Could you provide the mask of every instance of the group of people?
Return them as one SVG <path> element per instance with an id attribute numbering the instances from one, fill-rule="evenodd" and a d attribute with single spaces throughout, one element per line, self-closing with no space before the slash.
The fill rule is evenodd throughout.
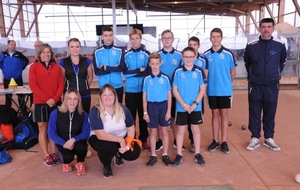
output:
<path id="1" fill-rule="evenodd" d="M 92 61 L 80 55 L 80 41 L 75 38 L 69 39 L 68 44 L 69 56 L 61 60 L 59 64 L 55 63 L 51 46 L 47 44 L 41 44 L 37 52 L 35 63 L 31 65 L 29 75 L 29 86 L 33 93 L 33 120 L 38 123 L 39 131 L 39 143 L 44 155 L 44 163 L 49 167 L 63 161 L 62 172 L 69 172 L 73 170 L 72 163 L 76 154 L 77 162 L 75 166 L 78 175 L 85 175 L 86 171 L 84 162 L 88 149 L 88 143 L 96 151 L 100 161 L 103 165 L 103 177 L 108 178 L 113 176 L 111 165 L 112 160 L 116 166 L 121 166 L 124 160 L 135 160 L 139 157 L 141 149 L 152 152 L 146 166 L 153 166 L 158 161 L 156 151 L 163 149 L 162 160 L 166 166 L 178 166 L 183 163 L 184 137 L 185 131 L 188 130 L 195 162 L 200 165 L 205 165 L 204 157 L 200 153 L 200 143 L 201 139 L 200 126 L 203 122 L 204 104 L 203 97 L 207 94 L 209 107 L 212 113 L 212 141 L 207 150 L 213 152 L 219 148 L 224 154 L 231 153 L 227 142 L 228 130 L 228 112 L 232 105 L 233 86 L 232 82 L 236 74 L 236 63 L 233 53 L 222 45 L 223 34 L 221 28 L 215 28 L 210 32 L 211 48 L 204 52 L 203 57 L 197 53 L 201 43 L 197 37 L 191 37 L 188 42 L 188 46 L 180 52 L 173 48 L 174 35 L 171 30 L 162 31 L 161 38 L 163 48 L 157 52 L 150 53 L 141 46 L 142 34 L 139 29 L 132 29 L 129 34 L 131 49 L 126 52 L 113 44 L 114 35 L 111 27 L 103 27 L 101 34 L 103 45 L 95 50 Z M 275 23 L 271 18 L 265 18 L 260 21 L 259 28 L 261 34 L 258 40 L 247 43 L 244 59 L 248 74 L 249 90 L 249 129 L 251 133 L 251 140 L 247 150 L 253 150 L 260 146 L 261 116 L 263 121 L 263 127 L 265 140 L 264 145 L 277 152 L 281 149 L 274 141 L 275 116 L 278 98 L 280 74 L 284 67 L 286 59 L 286 51 L 284 43 L 272 37 Z M 98 77 L 99 93 L 98 104 L 91 106 L 91 95 L 90 88 L 94 74 Z M 171 161 L 168 154 L 169 140 L 168 127 L 172 127 L 174 138 L 173 145 L 177 150 L 175 159 Z M 27 64 L 25 59 L 18 55 L 9 42 L 7 54 L 17 60 L 23 60 L 13 68 L 23 68 Z M 5 71 L 13 72 L 1 53 L 0 60 L 0 66 L 6 80 L 20 75 L 7 75 Z M 139 136 L 136 137 L 135 119 L 137 115 L 139 123 Z M 125 93 L 125 105 L 121 104 Z M 126 80 L 125 89 L 123 82 L 123 75 Z"/>

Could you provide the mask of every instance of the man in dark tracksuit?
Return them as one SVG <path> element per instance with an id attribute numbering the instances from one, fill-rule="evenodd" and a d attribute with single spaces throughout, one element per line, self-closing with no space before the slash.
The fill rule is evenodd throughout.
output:
<path id="1" fill-rule="evenodd" d="M 260 21 L 259 30 L 261 34 L 258 39 L 252 41 L 247 44 L 244 56 L 245 65 L 248 75 L 248 92 L 249 114 L 249 129 L 251 133 L 251 141 L 247 148 L 249 150 L 253 150 L 260 146 L 259 137 L 260 139 L 261 123 L 261 113 L 263 112 L 262 120 L 264 135 L 264 146 L 265 146 L 275 151 L 280 151 L 280 147 L 276 145 L 275 141 L 273 139 L 274 135 L 275 119 L 279 89 L 279 81 L 281 77 L 281 72 L 283 69 L 286 61 L 287 55 L 285 44 L 281 41 L 272 37 L 272 33 L 274 32 L 274 21 L 270 18 L 265 18 Z"/>
<path id="2" fill-rule="evenodd" d="M 23 71 L 26 67 L 28 63 L 28 58 L 24 56 L 21 52 L 15 50 L 16 46 L 16 42 L 13 40 L 8 40 L 7 49 L 7 50 L 1 53 L 0 56 L 0 69 L 2 70 L 4 78 L 3 79 L 4 88 L 7 89 L 9 85 L 11 78 L 14 78 L 18 86 L 23 86 L 23 82 L 22 73 Z M 12 99 L 12 94 L 6 94 L 6 98 L 5 105 L 9 107 L 11 107 Z M 19 94 L 18 95 L 19 104 L 21 104 L 22 103 L 23 95 Z M 21 106 L 22 110 L 26 112 L 25 106 Z"/>

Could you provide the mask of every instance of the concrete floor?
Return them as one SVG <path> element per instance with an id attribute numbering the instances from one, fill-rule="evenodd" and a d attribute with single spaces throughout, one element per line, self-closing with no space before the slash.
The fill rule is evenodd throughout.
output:
<path id="1" fill-rule="evenodd" d="M 49 168 L 42 163 L 42 154 L 38 144 L 31 149 L 39 152 L 26 152 L 23 150 L 10 150 L 9 152 L 13 158 L 12 162 L 4 165 L 0 165 L 0 189 L 94 189 L 117 190 L 136 190 L 146 187 L 170 186 L 170 189 L 174 189 L 179 186 L 189 186 L 193 189 L 198 189 L 197 186 L 219 186 L 228 185 L 237 190 L 296 190 L 300 189 L 300 185 L 295 182 L 294 178 L 296 174 L 300 173 L 300 130 L 299 126 L 300 120 L 300 90 L 284 90 L 280 91 L 277 115 L 276 119 L 275 138 L 276 142 L 283 149 L 279 152 L 275 152 L 263 146 L 253 151 L 248 151 L 244 148 L 248 145 L 250 138 L 250 131 L 241 129 L 241 125 L 247 125 L 248 117 L 247 91 L 243 90 L 234 91 L 233 107 L 230 111 L 230 120 L 233 124 L 229 129 L 228 142 L 231 153 L 224 155 L 219 150 L 213 153 L 208 152 L 207 148 L 212 139 L 211 126 L 210 122 L 211 118 L 211 113 L 208 108 L 206 103 L 205 121 L 201 130 L 201 152 L 205 159 L 206 165 L 202 167 L 196 164 L 193 159 L 193 154 L 186 150 L 183 153 L 184 163 L 179 167 L 168 167 L 164 165 L 161 160 L 161 152 L 158 152 L 159 162 L 153 167 L 145 167 L 150 155 L 150 152 L 142 152 L 140 158 L 135 161 L 125 161 L 125 164 L 120 168 L 113 166 L 114 177 L 111 179 L 104 179 L 102 175 L 102 167 L 94 151 L 92 157 L 86 159 L 87 173 L 85 176 L 77 176 L 75 171 L 68 173 L 62 173 L 62 164 Z M 177 151 L 170 145 L 169 154 L 173 160 Z M 187 139 L 184 144 L 187 148 L 191 147 Z M 5 99 L 1 95 L 0 101 L 3 105 Z M 95 103 L 97 96 L 93 95 L 93 103 Z M 170 130 L 170 142 L 173 138 Z"/>

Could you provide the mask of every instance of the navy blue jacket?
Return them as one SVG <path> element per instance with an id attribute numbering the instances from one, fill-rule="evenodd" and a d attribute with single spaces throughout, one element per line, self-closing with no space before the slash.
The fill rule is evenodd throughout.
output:
<path id="1" fill-rule="evenodd" d="M 22 53 L 18 51 L 14 51 L 12 55 L 9 54 L 8 51 L 7 51 L 0 53 L 0 68 L 2 71 L 5 79 L 6 79 L 10 80 L 11 78 L 18 79 L 22 77 L 22 73 L 23 71 L 26 67 L 29 61 L 27 57 L 25 57 Z"/>
<path id="2" fill-rule="evenodd" d="M 271 85 L 278 84 L 281 77 L 281 73 L 284 67 L 287 57 L 287 51 L 285 45 L 282 41 L 278 39 L 272 38 L 268 40 L 263 40 L 260 36 L 259 38 L 248 43 L 245 50 L 244 56 L 245 66 L 248 74 L 247 78 L 249 83 L 261 85 Z"/>

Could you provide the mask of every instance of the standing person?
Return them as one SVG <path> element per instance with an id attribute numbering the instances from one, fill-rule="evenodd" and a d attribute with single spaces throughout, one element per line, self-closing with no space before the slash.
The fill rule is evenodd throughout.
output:
<path id="1" fill-rule="evenodd" d="M 49 124 L 48 131 L 49 137 L 55 144 L 61 154 L 63 159 L 62 172 L 69 172 L 73 170 L 71 163 L 74 159 L 74 155 L 77 155 L 77 162 L 75 166 L 77 170 L 77 175 L 86 175 L 86 169 L 84 163 L 87 152 L 87 140 L 89 136 L 90 132 L 90 126 L 88 120 L 88 114 L 83 110 L 82 105 L 80 93 L 74 88 L 69 88 L 64 95 L 63 101 L 61 106 L 51 112 L 49 120 Z"/>
<path id="2" fill-rule="evenodd" d="M 192 124 L 191 125 L 195 147 L 195 162 L 200 165 L 204 165 L 205 163 L 203 156 L 200 153 L 200 141 L 201 137 L 200 128 L 200 124 L 203 123 L 202 112 L 202 106 L 201 102 L 205 94 L 206 86 L 203 79 L 203 75 L 200 69 L 193 64 L 196 58 L 196 50 L 191 47 L 185 47 L 182 52 L 182 57 L 184 65 L 179 68 L 175 70 L 173 78 L 173 93 L 176 99 L 176 111 L 175 124 L 178 126 L 176 138 L 177 142 L 177 154 L 175 159 L 173 162 L 173 166 L 179 166 L 183 162 L 182 155 L 182 148 L 184 137 L 185 132 L 187 128 L 188 123 Z"/>
<path id="3" fill-rule="evenodd" d="M 117 93 L 113 86 L 109 84 L 105 84 L 99 91 L 99 101 L 97 105 L 91 108 L 89 115 L 89 119 L 91 128 L 89 142 L 92 147 L 97 153 L 100 161 L 103 165 L 103 174 L 104 178 L 111 178 L 113 175 L 111 165 L 112 160 L 114 157 L 114 164 L 118 167 L 122 165 L 123 163 L 122 159 L 129 160 L 134 160 L 138 158 L 141 152 L 140 147 L 142 143 L 138 140 L 135 140 L 134 139 L 135 133 L 134 120 L 128 108 L 124 106 L 117 101 Z M 134 142 L 138 141 L 138 143 Z"/>
<path id="4" fill-rule="evenodd" d="M 194 65 L 200 68 L 201 71 L 203 75 L 204 82 L 207 83 L 206 76 L 207 76 L 207 72 L 205 73 L 208 60 L 200 55 L 198 51 L 200 47 L 200 40 L 196 36 L 192 36 L 188 41 L 188 46 L 194 48 L 196 51 L 196 58 L 194 62 Z M 195 148 L 194 143 L 193 136 L 191 128 L 191 124 L 189 122 L 188 127 L 189 138 L 191 142 L 190 152 L 194 153 L 195 152 Z M 202 114 L 204 114 L 204 99 L 200 102 L 202 102 Z"/>
<path id="5" fill-rule="evenodd" d="M 38 60 L 34 59 L 36 58 L 34 57 L 24 70 L 23 73 L 23 78 L 25 82 L 27 78 L 27 82 L 28 81 L 29 75 L 29 71 L 32 64 Z M 36 54 L 43 43 L 42 41 L 38 40 L 37 39 L 34 43 L 35 54 Z M 33 94 L 30 94 L 30 107 L 32 106 L 33 102 Z"/>
<path id="6" fill-rule="evenodd" d="M 136 29 L 132 29 L 129 34 L 129 36 L 131 43 L 131 49 L 124 54 L 124 58 L 125 64 L 124 76 L 126 80 L 125 91 L 125 104 L 128 108 L 135 119 L 138 112 L 139 128 L 139 140 L 141 140 L 144 151 L 149 151 L 150 148 L 147 142 L 148 135 L 147 124 L 143 118 L 143 114 L 142 83 L 146 72 L 145 70 L 147 67 L 149 52 L 145 50 L 141 47 L 142 34 L 140 30 Z"/>
<path id="7" fill-rule="evenodd" d="M 93 81 L 93 73 L 92 62 L 89 58 L 84 57 L 80 54 L 81 46 L 79 39 L 75 38 L 71 38 L 68 42 L 68 48 L 70 55 L 59 62 L 59 64 L 62 68 L 62 72 L 65 79 L 65 91 L 72 87 L 77 89 L 81 95 L 82 103 L 83 110 L 88 113 L 89 113 L 90 108 L 91 104 L 91 96 L 90 87 Z"/>
<path id="8" fill-rule="evenodd" d="M 23 71 L 26 67 L 29 61 L 21 52 L 15 50 L 16 48 L 16 42 L 13 40 L 8 40 L 7 46 L 7 50 L 5 51 L 0 54 L 0 69 L 2 70 L 3 74 L 3 79 L 4 89 L 8 89 L 10 81 L 13 77 L 18 86 L 23 86 L 23 82 L 22 73 Z M 5 104 L 7 107 L 11 107 L 12 99 L 12 94 L 6 94 L 5 97 L 6 97 Z M 23 98 L 23 95 L 19 94 L 18 93 L 18 99 L 20 105 Z M 21 111 L 26 111 L 26 109 L 23 105 L 23 110 Z"/>
<path id="9" fill-rule="evenodd" d="M 123 62 L 121 60 L 123 52 L 122 48 L 121 48 L 114 46 L 113 41 L 114 36 L 112 28 L 107 26 L 102 27 L 101 35 L 102 33 L 103 46 L 102 46 L 94 51 L 93 58 L 93 62 L 95 75 L 99 76 L 98 77 L 98 82 L 99 88 L 103 88 L 101 87 L 106 84 L 110 84 L 116 89 L 118 97 L 118 101 L 122 104 L 123 96 L 123 84 L 122 73 L 124 69 Z"/>
<path id="10" fill-rule="evenodd" d="M 204 57 L 208 59 L 208 67 L 207 65 L 208 73 L 207 94 L 208 96 L 209 106 L 212 111 L 212 132 L 213 140 L 211 144 L 209 145 L 208 149 L 211 153 L 221 146 L 221 150 L 224 153 L 230 153 L 227 141 L 228 121 L 228 111 L 230 107 L 231 109 L 233 87 L 232 82 L 236 74 L 236 64 L 233 53 L 221 44 L 223 37 L 223 31 L 219 28 L 213 28 L 210 34 L 210 40 L 212 43 L 212 47 L 204 53 Z M 219 140 L 219 128 L 221 128 L 221 145 L 220 146 Z"/>
<path id="11" fill-rule="evenodd" d="M 29 77 L 29 86 L 33 93 L 33 121 L 38 123 L 39 133 L 38 138 L 40 146 L 44 155 L 43 163 L 49 167 L 56 165 L 60 161 L 60 157 L 58 155 L 55 150 L 55 146 L 54 142 L 50 139 L 48 139 L 47 132 L 49 118 L 50 112 L 56 108 L 57 104 L 61 102 L 61 98 L 64 88 L 64 84 L 62 72 L 60 66 L 55 62 L 54 57 L 54 53 L 51 46 L 48 44 L 43 44 L 37 53 L 36 57 L 37 61 L 30 66 Z"/>
<path id="12" fill-rule="evenodd" d="M 287 51 L 284 43 L 281 41 L 272 37 L 272 33 L 274 32 L 274 20 L 270 18 L 265 18 L 260 21 L 259 26 L 260 35 L 259 38 L 248 43 L 245 50 L 244 57 L 245 64 L 248 75 L 248 92 L 249 114 L 249 129 L 251 133 L 251 140 L 247 148 L 249 150 L 253 150 L 260 146 L 259 138 L 261 137 L 260 133 L 261 129 L 261 121 L 263 125 L 264 137 L 264 146 L 265 146 L 275 151 L 279 151 L 282 149 L 275 143 L 274 139 L 275 117 L 277 106 L 279 90 L 279 81 L 281 77 L 281 73 L 284 67 L 287 57 Z"/>
<path id="13" fill-rule="evenodd" d="M 168 154 L 168 145 L 169 141 L 168 128 L 171 123 L 171 107 L 172 101 L 171 88 L 171 84 L 168 76 L 160 72 L 161 60 L 161 56 L 155 52 L 150 54 L 149 59 L 149 65 L 151 68 L 151 74 L 146 77 L 143 82 L 143 98 L 144 120 L 148 123 L 148 127 L 150 132 L 150 140 L 151 154 L 150 159 L 147 163 L 147 166 L 153 166 L 157 162 L 156 149 L 156 142 L 157 130 L 158 126 L 162 126 L 162 137 L 163 151 L 162 160 L 166 166 L 171 164 Z"/>
<path id="14" fill-rule="evenodd" d="M 163 45 L 162 49 L 158 51 L 162 59 L 162 64 L 160 68 L 161 72 L 166 74 L 170 79 L 172 79 L 174 71 L 180 66 L 182 55 L 180 52 L 173 48 L 174 36 L 173 32 L 171 30 L 167 29 L 162 32 L 161 36 L 161 40 Z M 173 145 L 176 149 L 176 126 L 174 125 L 175 109 L 175 104 L 176 100 L 175 97 L 172 97 L 171 117 L 172 117 L 171 127 L 173 131 L 174 140 Z M 158 135 L 159 137 L 156 146 L 156 150 L 158 151 L 163 148 L 162 143 L 162 136 L 161 127 L 159 127 L 158 130 Z M 185 147 L 182 148 L 185 149 Z"/>

